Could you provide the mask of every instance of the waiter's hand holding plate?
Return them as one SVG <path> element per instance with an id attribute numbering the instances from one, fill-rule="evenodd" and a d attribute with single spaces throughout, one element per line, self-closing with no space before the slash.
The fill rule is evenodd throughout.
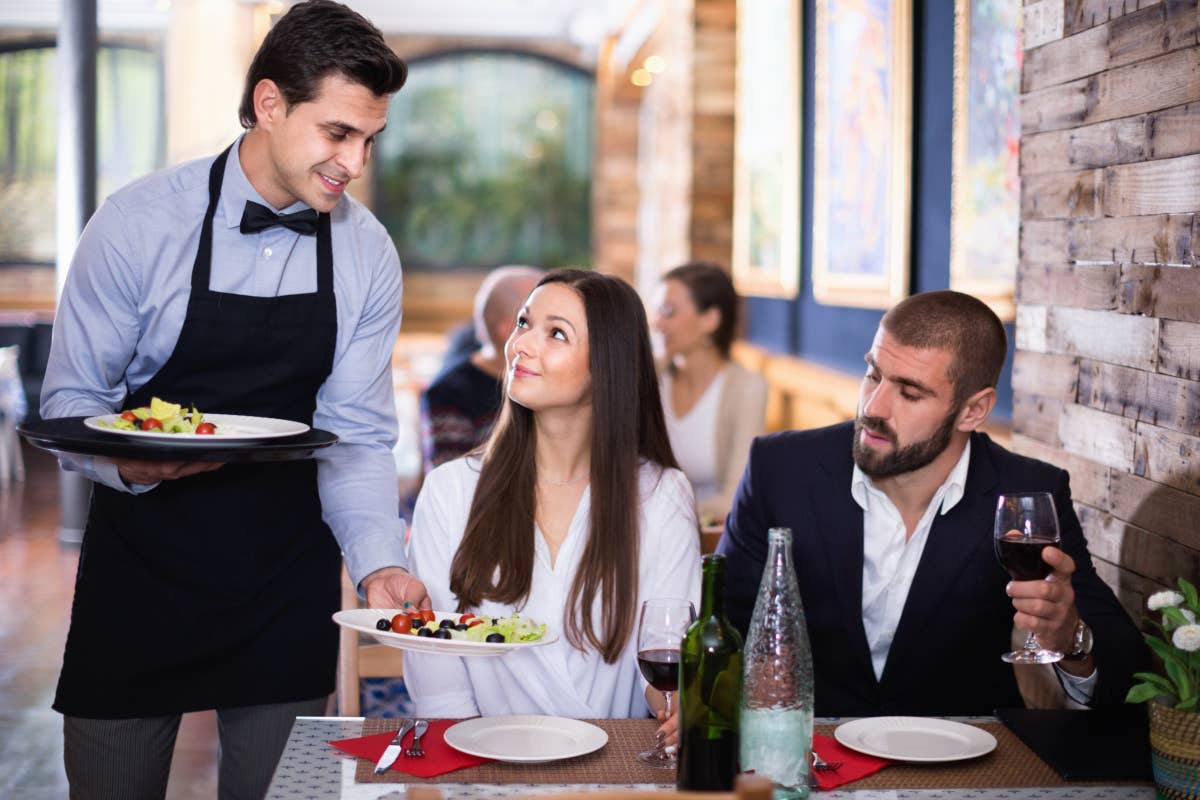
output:
<path id="1" fill-rule="evenodd" d="M 157 483 L 166 480 L 173 480 L 219 469 L 224 463 L 215 463 L 184 461 L 152 461 L 128 459 L 112 459 L 122 479 L 128 484 L 138 484 L 145 485 Z"/>

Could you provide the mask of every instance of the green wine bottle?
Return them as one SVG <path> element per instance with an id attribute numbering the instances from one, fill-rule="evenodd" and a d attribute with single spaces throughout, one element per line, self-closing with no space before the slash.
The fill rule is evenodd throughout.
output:
<path id="1" fill-rule="evenodd" d="M 697 619 L 687 630 L 681 643 L 679 691 L 680 737 L 676 786 L 681 790 L 702 791 L 730 791 L 739 768 L 739 716 L 742 682 L 742 639 L 724 615 L 725 563 L 724 556 L 713 554 L 704 557 L 701 609 Z"/>

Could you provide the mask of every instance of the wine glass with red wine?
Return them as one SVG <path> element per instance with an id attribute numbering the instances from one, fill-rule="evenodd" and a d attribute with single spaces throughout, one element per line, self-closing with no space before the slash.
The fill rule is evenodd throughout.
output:
<path id="1" fill-rule="evenodd" d="M 1052 495 L 1046 492 L 1005 494 L 999 496 L 995 518 L 994 535 L 995 547 L 998 559 L 1014 581 L 1044 580 L 1054 569 L 1042 558 L 1044 547 L 1051 546 L 1059 547 L 1061 541 L 1057 515 Z M 1041 648 L 1034 634 L 1029 632 L 1022 650 L 1005 653 L 1001 657 L 1005 662 L 1020 664 L 1044 664 L 1057 662 L 1064 656 L 1061 652 Z"/>
<path id="2" fill-rule="evenodd" d="M 678 689 L 680 649 L 683 635 L 696 616 L 693 604 L 685 599 L 651 599 L 644 601 L 640 614 L 638 632 L 638 663 L 642 673 L 651 686 L 665 695 L 667 715 L 672 714 L 672 695 Z M 676 756 L 665 749 L 663 737 L 659 736 L 654 749 L 638 753 L 638 759 L 647 765 L 667 769 L 675 769 Z"/>

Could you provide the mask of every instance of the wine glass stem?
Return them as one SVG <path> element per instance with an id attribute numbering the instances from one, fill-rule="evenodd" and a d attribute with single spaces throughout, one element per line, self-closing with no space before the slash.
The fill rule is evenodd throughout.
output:
<path id="1" fill-rule="evenodd" d="M 1033 632 L 1028 632 L 1024 647 L 1025 651 L 1036 651 L 1040 649 L 1040 645 Z"/>
<path id="2" fill-rule="evenodd" d="M 672 713 L 672 691 L 664 691 L 663 694 L 665 701 L 665 709 L 668 722 Z M 666 737 L 660 734 L 657 738 L 657 750 L 661 753 L 665 754 L 666 750 L 665 739 Z"/>

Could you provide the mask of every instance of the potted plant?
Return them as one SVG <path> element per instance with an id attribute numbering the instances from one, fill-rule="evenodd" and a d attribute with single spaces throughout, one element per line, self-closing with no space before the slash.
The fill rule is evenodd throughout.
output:
<path id="1" fill-rule="evenodd" d="M 1200 646 L 1200 602 L 1196 587 L 1181 577 L 1178 581 L 1179 591 L 1168 590 L 1155 593 L 1148 600 L 1149 610 L 1162 612 L 1162 621 L 1150 620 L 1154 633 L 1145 635 L 1149 646 L 1162 662 L 1165 675 L 1154 673 L 1134 673 L 1138 682 L 1129 690 L 1126 702 L 1148 702 L 1153 772 L 1159 795 L 1174 800 L 1200 800 Z"/>

